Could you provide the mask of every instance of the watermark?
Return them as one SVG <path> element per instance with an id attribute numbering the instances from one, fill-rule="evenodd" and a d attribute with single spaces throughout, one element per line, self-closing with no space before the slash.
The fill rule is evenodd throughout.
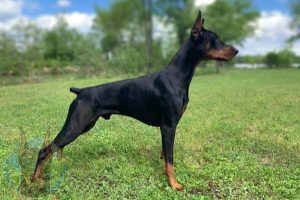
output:
<path id="1" fill-rule="evenodd" d="M 48 159 L 44 164 L 42 176 L 40 180 L 34 183 L 31 181 L 37 159 L 38 153 L 41 147 L 49 144 L 49 130 L 44 138 L 35 138 L 28 141 L 27 140 L 25 132 L 21 130 L 20 138 L 16 145 L 16 150 L 11 153 L 6 159 L 4 165 L 4 176 L 6 183 L 7 187 L 15 189 L 20 196 L 35 197 L 43 196 L 54 192 L 58 190 L 63 183 L 66 172 L 66 167 L 65 162 L 57 159 L 55 159 L 55 155 Z"/>

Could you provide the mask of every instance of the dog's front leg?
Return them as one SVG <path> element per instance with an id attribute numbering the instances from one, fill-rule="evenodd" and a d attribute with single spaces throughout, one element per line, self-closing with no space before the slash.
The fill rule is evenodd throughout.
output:
<path id="1" fill-rule="evenodd" d="M 182 185 L 177 182 L 174 174 L 173 159 L 173 152 L 175 136 L 176 127 L 171 127 L 164 125 L 160 127 L 161 131 L 162 139 L 163 152 L 164 158 L 164 169 L 166 173 L 168 180 L 168 181 L 170 185 L 173 189 L 178 191 L 182 191 L 183 189 Z"/>

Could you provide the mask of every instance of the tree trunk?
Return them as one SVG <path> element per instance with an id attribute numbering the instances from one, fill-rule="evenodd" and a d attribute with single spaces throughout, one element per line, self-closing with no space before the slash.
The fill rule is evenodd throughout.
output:
<path id="1" fill-rule="evenodd" d="M 216 64 L 216 73 L 219 74 L 220 73 L 220 69 L 223 65 L 223 62 L 221 61 L 217 61 Z"/>
<path id="2" fill-rule="evenodd" d="M 149 73 L 152 69 L 152 50 L 153 36 L 152 31 L 153 33 L 152 15 L 152 0 L 143 0 L 145 12 L 145 21 L 146 39 L 146 69 Z"/>
<path id="3" fill-rule="evenodd" d="M 185 41 L 186 37 L 186 32 L 182 29 L 177 31 L 177 36 L 180 47 Z"/>
<path id="4" fill-rule="evenodd" d="M 183 44 L 185 40 L 184 39 L 184 35 L 181 34 L 181 36 L 179 33 L 178 37 L 179 45 L 182 45 Z"/>

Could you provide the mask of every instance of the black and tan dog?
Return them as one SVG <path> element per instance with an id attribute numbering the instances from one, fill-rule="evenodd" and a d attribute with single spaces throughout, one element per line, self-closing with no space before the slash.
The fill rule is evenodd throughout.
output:
<path id="1" fill-rule="evenodd" d="M 190 38 L 184 43 L 166 68 L 154 74 L 133 79 L 125 80 L 92 87 L 79 89 L 75 88 L 70 88 L 71 92 L 77 94 L 77 98 L 71 103 L 65 124 L 56 137 L 49 146 L 40 150 L 33 177 L 33 181 L 37 179 L 41 176 L 43 163 L 56 151 L 62 151 L 64 147 L 75 140 L 79 135 L 88 131 L 94 126 L 100 116 L 108 120 L 112 114 L 116 114 L 129 116 L 151 126 L 160 127 L 162 140 L 162 155 L 164 159 L 164 171 L 167 176 L 170 186 L 174 189 L 181 191 L 184 188 L 175 179 L 173 165 L 173 151 L 176 128 L 187 106 L 189 99 L 189 87 L 196 67 L 199 62 L 205 60 L 220 60 L 227 61 L 233 58 L 239 52 L 236 49 L 223 43 L 219 38 L 216 33 L 204 29 L 203 25 L 204 21 L 201 18 L 201 11 L 199 14 L 192 29 Z"/>

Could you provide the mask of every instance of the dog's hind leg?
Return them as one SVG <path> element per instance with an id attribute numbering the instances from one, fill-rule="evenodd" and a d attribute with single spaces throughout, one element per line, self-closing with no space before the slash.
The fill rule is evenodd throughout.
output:
<path id="1" fill-rule="evenodd" d="M 37 161 L 35 171 L 33 177 L 33 181 L 34 181 L 41 176 L 42 170 L 43 165 L 48 158 L 54 153 L 63 149 L 67 145 L 72 142 L 81 134 L 91 129 L 95 124 L 98 118 L 96 111 L 90 103 L 75 99 L 70 106 L 68 115 L 65 123 L 62 129 L 51 143 L 51 144 L 44 148 L 40 150 Z"/>

